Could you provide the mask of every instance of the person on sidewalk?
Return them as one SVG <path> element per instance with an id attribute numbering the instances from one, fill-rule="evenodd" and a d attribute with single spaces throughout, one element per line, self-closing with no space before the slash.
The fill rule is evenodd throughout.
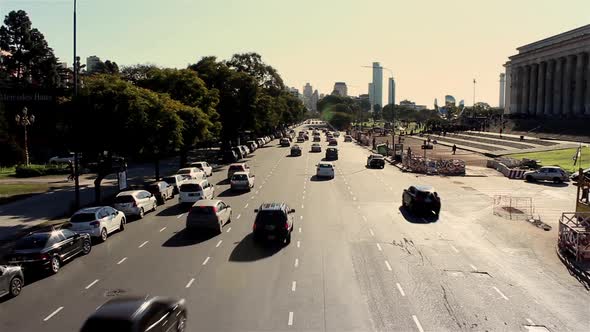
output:
<path id="1" fill-rule="evenodd" d="M 499 137 L 502 138 L 503 129 L 501 128 L 500 127 L 499 133 Z"/>
<path id="2" fill-rule="evenodd" d="M 454 144 L 452 147 L 452 154 L 455 155 L 456 154 L 457 146 Z"/>
<path id="3" fill-rule="evenodd" d="M 69 163 L 68 164 L 66 168 L 68 170 L 69 174 L 67 179 L 68 183 L 69 181 L 73 181 L 75 177 L 73 164 L 71 160 L 67 162 Z"/>

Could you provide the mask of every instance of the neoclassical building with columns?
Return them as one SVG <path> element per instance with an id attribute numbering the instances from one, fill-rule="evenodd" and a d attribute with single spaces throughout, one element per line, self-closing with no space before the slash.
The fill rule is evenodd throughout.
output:
<path id="1" fill-rule="evenodd" d="M 518 54 L 509 57 L 509 61 L 504 65 L 506 69 L 505 114 L 529 117 L 582 118 L 590 118 L 590 24 L 573 30 L 566 32 L 517 48 Z"/>

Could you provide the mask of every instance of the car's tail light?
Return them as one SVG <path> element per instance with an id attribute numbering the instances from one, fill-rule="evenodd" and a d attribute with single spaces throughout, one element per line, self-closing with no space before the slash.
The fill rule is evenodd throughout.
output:
<path id="1" fill-rule="evenodd" d="M 254 223 L 253 226 L 253 231 L 257 230 L 256 229 L 256 223 Z"/>
<path id="2" fill-rule="evenodd" d="M 94 222 L 90 222 L 90 226 L 92 226 L 94 228 L 98 228 L 100 225 L 101 224 L 97 221 L 92 221 Z"/>
<path id="3" fill-rule="evenodd" d="M 288 230 L 289 230 L 289 224 L 287 221 L 285 224 L 285 229 Z"/>
<path id="4" fill-rule="evenodd" d="M 48 254 L 45 253 L 37 255 L 37 257 L 36 258 L 40 260 L 47 260 L 51 257 Z"/>

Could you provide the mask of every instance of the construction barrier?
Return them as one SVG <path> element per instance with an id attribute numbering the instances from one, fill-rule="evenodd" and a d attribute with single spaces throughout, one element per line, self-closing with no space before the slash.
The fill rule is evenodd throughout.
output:
<path id="1" fill-rule="evenodd" d="M 514 220 L 522 220 L 533 219 L 534 209 L 531 197 L 513 197 L 509 195 L 495 195 L 493 203 L 493 214 L 500 216 L 507 219 Z"/>
<path id="2" fill-rule="evenodd" d="M 517 169 L 512 169 L 502 162 L 498 160 L 488 160 L 486 163 L 486 167 L 495 169 L 499 172 L 501 172 L 504 176 L 509 178 L 512 179 L 522 179 L 524 174 L 527 170 Z M 515 163 L 510 163 L 513 164 Z"/>
<path id="3" fill-rule="evenodd" d="M 508 178 L 513 179 L 522 179 L 525 172 L 525 170 L 515 169 L 511 169 L 508 174 Z"/>
<path id="4" fill-rule="evenodd" d="M 418 173 L 446 175 L 452 176 L 457 175 L 465 175 L 465 161 L 457 159 L 444 160 L 440 159 L 436 160 L 413 155 L 409 158 L 407 153 L 403 155 L 402 162 L 404 168 L 412 172 Z"/>
<path id="5" fill-rule="evenodd" d="M 590 213 L 578 212 L 568 212 L 562 214 L 559 225 L 558 242 L 558 247 L 561 251 L 569 254 L 574 257 L 577 262 L 588 261 L 590 260 Z"/>

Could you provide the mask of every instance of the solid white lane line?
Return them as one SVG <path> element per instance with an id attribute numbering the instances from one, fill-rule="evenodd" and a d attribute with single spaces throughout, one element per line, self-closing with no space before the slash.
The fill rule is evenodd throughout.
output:
<path id="1" fill-rule="evenodd" d="M 207 263 L 210 259 L 210 257 L 208 257 L 203 261 L 202 265 L 206 265 Z"/>
<path id="2" fill-rule="evenodd" d="M 293 293 L 294 292 L 296 291 L 296 281 L 293 281 L 292 284 L 292 289 L 291 287 Z"/>
<path id="3" fill-rule="evenodd" d="M 301 206 L 302 210 L 304 207 L 303 203 Z"/>
<path id="4" fill-rule="evenodd" d="M 242 214 L 238 214 L 238 217 L 237 215 L 236 219 L 240 219 L 241 215 Z"/>
<path id="5" fill-rule="evenodd" d="M 146 241 L 142 243 L 138 248 L 141 248 L 146 245 L 149 241 Z"/>
<path id="6" fill-rule="evenodd" d="M 258 189 L 255 193 L 255 194 L 259 194 L 259 193 Z"/>
<path id="7" fill-rule="evenodd" d="M 217 244 L 216 243 L 216 248 L 217 248 L 221 245 L 222 241 L 223 240 L 219 240 Z"/>
<path id="8" fill-rule="evenodd" d="M 299 263 L 299 259 L 297 258 L 296 258 L 294 263 L 294 267 L 298 267 Z"/>
<path id="9" fill-rule="evenodd" d="M 300 248 L 300 241 L 297 241 L 297 248 Z"/>
<path id="10" fill-rule="evenodd" d="M 398 289 L 400 293 L 403 297 L 405 297 L 405 293 L 403 289 L 399 283 L 396 283 Z"/>
<path id="11" fill-rule="evenodd" d="M 363 219 L 366 223 L 367 219 L 365 216 L 362 216 Z"/>
<path id="12" fill-rule="evenodd" d="M 299 232 L 300 234 L 302 232 L 302 228 L 300 226 L 298 230 Z"/>
<path id="13" fill-rule="evenodd" d="M 189 288 L 195 280 L 194 278 L 191 278 L 187 284 L 186 284 L 185 288 Z"/>
<path id="14" fill-rule="evenodd" d="M 353 192 L 351 191 L 349 191 L 350 195 L 353 195 Z"/>
<path id="15" fill-rule="evenodd" d="M 531 319 L 527 318 L 526 317 L 526 321 L 531 325 L 535 325 L 533 321 Z"/>
<path id="16" fill-rule="evenodd" d="M 61 306 L 60 307 L 56 309 L 56 310 L 46 317 L 45 317 L 43 321 L 48 321 L 50 319 L 62 310 L 63 310 L 63 308 L 65 307 Z"/>
<path id="17" fill-rule="evenodd" d="M 127 257 L 125 257 L 122 259 L 118 262 L 117 261 L 117 265 L 119 265 L 123 263 L 123 262 L 127 260 Z"/>
<path id="18" fill-rule="evenodd" d="M 450 245 L 453 250 L 457 253 L 459 253 L 459 250 L 451 244 L 452 245 Z"/>
<path id="19" fill-rule="evenodd" d="M 86 290 L 90 288 L 94 285 L 100 280 L 98 279 L 95 280 L 91 283 L 85 287 Z"/>
<path id="20" fill-rule="evenodd" d="M 226 232 L 227 233 L 229 233 L 231 231 L 231 227 L 229 227 Z"/>
<path id="21" fill-rule="evenodd" d="M 163 232 L 167 227 L 164 227 L 160 229 L 159 232 Z"/>
<path id="22" fill-rule="evenodd" d="M 415 315 L 412 315 L 412 317 L 419 331 L 420 332 L 424 332 L 424 331 L 418 319 Z"/>
<path id="23" fill-rule="evenodd" d="M 256 196 L 251 196 L 251 199 L 254 199 L 255 197 Z"/>
<path id="24" fill-rule="evenodd" d="M 470 263 L 470 267 L 475 271 L 478 271 L 478 268 L 475 266 L 471 264 Z"/>
<path id="25" fill-rule="evenodd" d="M 494 290 L 503 298 L 506 300 L 509 300 L 508 297 L 505 296 L 497 287 L 493 286 Z"/>
<path id="26" fill-rule="evenodd" d="M 376 244 L 376 245 L 379 251 L 382 251 L 382 249 L 379 243 Z"/>
<path id="27" fill-rule="evenodd" d="M 303 195 L 302 198 L 302 200 L 305 200 L 305 195 Z"/>
<path id="28" fill-rule="evenodd" d="M 392 270 L 391 266 L 387 260 L 385 260 L 385 262 L 386 266 L 389 271 L 393 271 Z"/>
<path id="29" fill-rule="evenodd" d="M 185 214 L 183 213 L 179 215 L 178 214 L 177 219 L 179 219 Z"/>
<path id="30" fill-rule="evenodd" d="M 260 190 L 262 187 L 262 185 L 260 185 L 259 188 Z"/>
<path id="31" fill-rule="evenodd" d="M 293 324 L 293 312 L 289 312 L 288 323 L 289 326 L 292 326 Z"/>
<path id="32" fill-rule="evenodd" d="M 247 208 L 249 204 L 248 202 L 247 204 L 245 204 L 244 208 Z"/>
<path id="33" fill-rule="evenodd" d="M 372 229 L 370 227 L 369 231 L 372 237 L 373 236 L 375 235 Z"/>
<path id="34" fill-rule="evenodd" d="M 300 216 L 300 220 L 304 219 L 303 218 L 303 216 Z"/>

